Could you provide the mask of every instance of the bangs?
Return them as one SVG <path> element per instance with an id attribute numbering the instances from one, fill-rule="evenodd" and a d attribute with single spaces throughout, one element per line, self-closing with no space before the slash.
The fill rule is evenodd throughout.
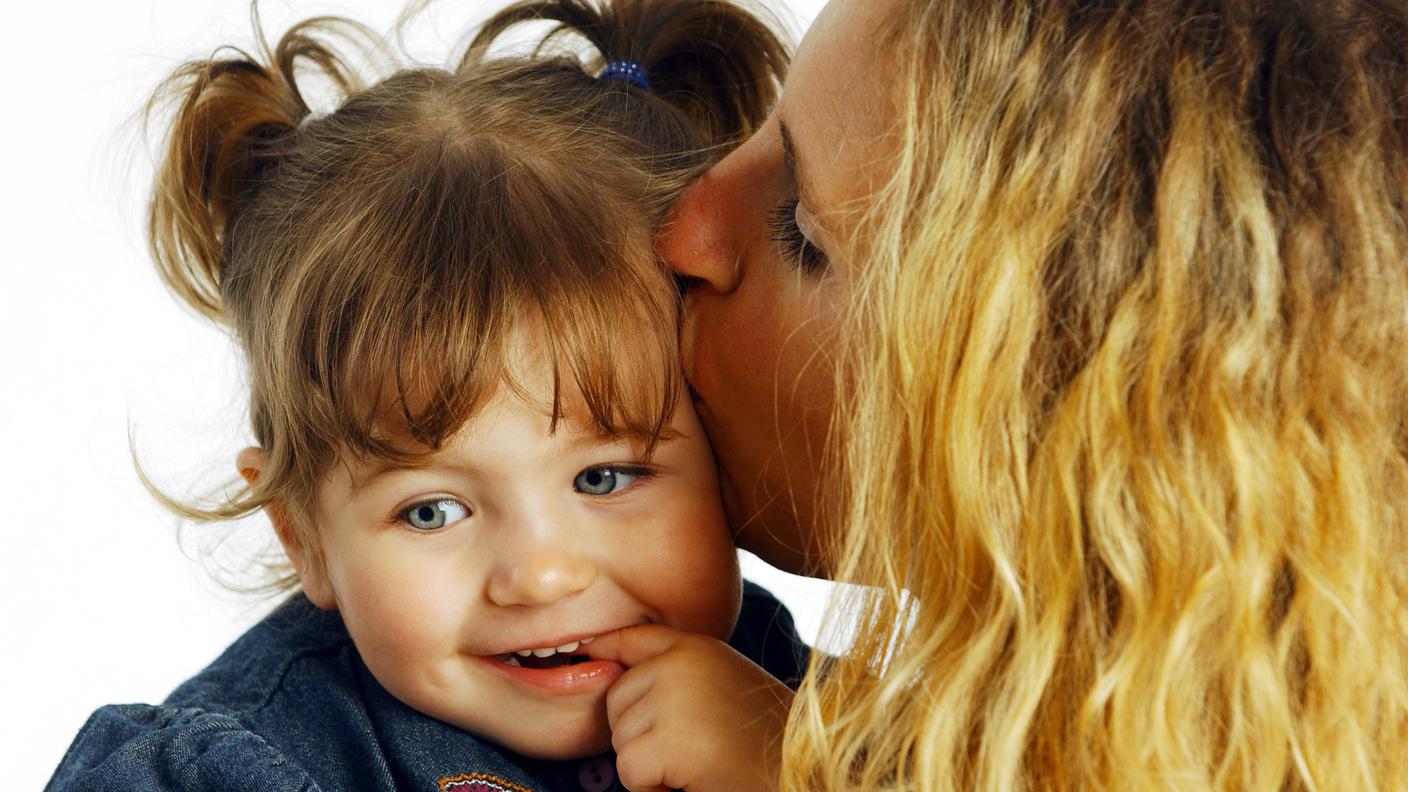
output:
<path id="1" fill-rule="evenodd" d="M 305 407 L 286 427 L 312 433 L 304 442 L 382 458 L 409 461 L 436 450 L 503 388 L 542 408 L 554 429 L 564 417 L 611 437 L 642 441 L 648 454 L 669 424 L 682 384 L 677 355 L 677 291 L 653 253 L 651 223 L 630 211 L 631 204 L 599 186 L 482 140 L 445 137 L 429 144 L 382 182 L 355 185 L 366 192 L 357 217 L 319 225 L 349 229 L 329 244 L 307 252 L 292 284 L 279 287 L 282 341 L 294 354 L 271 357 L 299 363 L 274 377 L 291 397 L 281 401 Z"/>

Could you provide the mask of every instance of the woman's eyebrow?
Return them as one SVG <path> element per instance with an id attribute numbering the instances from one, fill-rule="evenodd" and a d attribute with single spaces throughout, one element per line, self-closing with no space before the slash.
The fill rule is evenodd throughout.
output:
<path id="1" fill-rule="evenodd" d="M 804 205 L 815 208 L 816 204 L 810 199 L 810 192 L 807 188 L 800 164 L 796 155 L 795 147 L 788 127 L 779 115 L 778 124 L 783 152 L 784 164 L 788 175 L 792 182 L 797 187 L 798 198 Z"/>

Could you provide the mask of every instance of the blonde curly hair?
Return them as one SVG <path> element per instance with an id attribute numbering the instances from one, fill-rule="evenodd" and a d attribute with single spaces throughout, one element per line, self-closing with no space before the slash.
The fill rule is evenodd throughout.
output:
<path id="1" fill-rule="evenodd" d="M 800 692 L 784 745 L 785 789 L 1064 790 L 1408 790 L 1408 55 L 1408 7 L 1394 2 L 1282 0 L 903 0 L 879 51 L 895 53 L 893 176 L 857 226 L 852 260 L 863 261 L 845 321 L 843 491 L 847 494 L 833 550 L 837 578 L 868 585 L 843 606 L 862 619 L 854 653 L 813 669 Z"/>

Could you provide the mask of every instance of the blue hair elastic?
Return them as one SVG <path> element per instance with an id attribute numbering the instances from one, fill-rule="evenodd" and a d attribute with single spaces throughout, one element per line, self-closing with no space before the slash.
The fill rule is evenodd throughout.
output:
<path id="1" fill-rule="evenodd" d="M 603 71 L 598 75 L 598 79 L 607 79 L 623 81 L 646 91 L 652 90 L 645 70 L 639 62 L 627 60 L 619 60 L 609 63 Z"/>

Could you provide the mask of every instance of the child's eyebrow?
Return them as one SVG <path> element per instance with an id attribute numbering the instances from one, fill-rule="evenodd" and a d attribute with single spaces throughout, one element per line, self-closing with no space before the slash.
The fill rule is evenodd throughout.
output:
<path id="1" fill-rule="evenodd" d="M 401 462 L 390 460 L 379 460 L 359 470 L 347 467 L 353 495 L 366 489 L 378 480 L 398 473 L 437 470 L 451 471 L 478 476 L 486 475 L 486 470 L 476 461 L 447 460 L 431 455 L 419 461 Z"/>
<path id="2" fill-rule="evenodd" d="M 410 462 L 401 462 L 390 460 L 379 460 L 360 469 L 353 468 L 350 464 L 346 467 L 353 495 L 365 489 L 378 480 L 397 473 L 438 469 L 449 470 L 476 475 L 487 474 L 481 465 L 471 461 L 447 460 L 433 454 L 420 461 Z M 627 452 L 632 456 L 640 456 L 642 443 L 627 437 L 612 436 L 603 432 L 572 432 L 565 440 L 567 452 L 577 452 L 595 447 L 614 452 Z M 657 437 L 656 448 L 666 445 L 679 437 L 678 433 L 666 432 Z"/>
<path id="3" fill-rule="evenodd" d="M 421 470 L 433 467 L 431 463 L 419 464 L 398 463 L 389 461 L 382 461 L 361 471 L 354 470 L 348 465 L 347 470 L 349 475 L 351 491 L 354 495 L 366 489 L 378 480 L 393 474 L 406 471 Z"/>

